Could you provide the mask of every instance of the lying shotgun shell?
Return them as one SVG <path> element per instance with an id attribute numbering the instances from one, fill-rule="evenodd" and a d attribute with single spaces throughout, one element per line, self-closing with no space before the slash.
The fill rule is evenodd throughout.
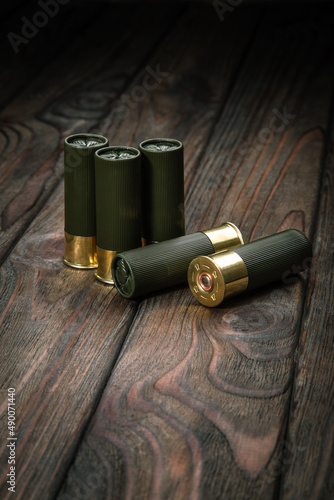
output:
<path id="1" fill-rule="evenodd" d="M 111 273 L 111 261 L 117 252 L 136 248 L 141 246 L 141 194 L 140 190 L 141 178 L 141 155 L 137 149 L 125 146 L 112 146 L 98 150 L 95 155 L 96 216 L 97 234 L 97 246 L 98 268 L 96 274 L 97 279 L 108 284 L 114 284 Z"/>
<path id="2" fill-rule="evenodd" d="M 94 157 L 95 151 L 102 147 L 108 145 L 108 140 L 104 136 L 82 133 L 69 136 L 65 139 L 64 150 L 64 187 L 65 209 L 65 247 L 63 260 L 68 266 L 81 269 L 97 268 L 96 245 L 95 202 Z"/>
<path id="3" fill-rule="evenodd" d="M 191 291 L 197 300 L 202 304 L 209 307 L 214 307 L 220 304 L 225 299 L 281 279 L 290 274 L 305 270 L 308 266 L 312 255 L 312 249 L 311 244 L 305 235 L 299 231 L 291 229 L 257 240 L 234 249 L 207 256 L 201 256 L 194 259 L 190 264 L 188 271 L 188 280 Z"/>
<path id="4" fill-rule="evenodd" d="M 123 297 L 132 298 L 179 284 L 186 283 L 188 266 L 192 259 L 197 256 L 227 249 L 243 244 L 242 236 L 238 228 L 231 223 L 228 222 L 219 227 L 172 239 L 167 241 L 117 254 L 112 262 L 112 274 L 117 289 Z"/>
<path id="5" fill-rule="evenodd" d="M 183 146 L 181 142 L 175 139 L 157 138 L 146 140 L 140 143 L 139 148 L 142 154 L 142 199 L 143 221 L 143 245 L 160 242 L 185 235 L 184 206 L 184 178 L 183 155 Z"/>

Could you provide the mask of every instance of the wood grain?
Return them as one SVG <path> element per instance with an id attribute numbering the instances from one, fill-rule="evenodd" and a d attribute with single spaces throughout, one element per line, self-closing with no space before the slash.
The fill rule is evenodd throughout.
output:
<path id="1" fill-rule="evenodd" d="M 114 291 L 96 281 L 93 274 L 66 269 L 60 261 L 63 251 L 63 186 L 59 186 L 51 200 L 35 219 L 29 230 L 21 239 L 3 266 L 1 277 L 3 338 L 0 368 L 3 387 L 14 386 L 17 391 L 18 459 L 17 498 L 42 499 L 54 498 L 63 481 L 87 425 L 90 420 L 119 353 L 137 308 L 137 303 L 124 301 Z M 204 34 L 210 35 L 198 55 L 192 53 L 191 43 L 187 52 L 179 56 L 173 69 L 177 75 L 184 66 L 184 57 L 189 56 L 187 71 L 191 76 L 212 44 L 220 39 L 227 40 L 231 35 L 236 44 L 234 54 L 223 63 L 212 54 L 211 64 L 225 81 L 217 91 L 212 79 L 200 102 L 201 110 L 208 108 L 206 125 L 219 114 L 221 100 L 228 92 L 237 72 L 238 66 L 255 26 L 257 14 L 242 17 L 243 35 L 239 37 L 233 25 L 224 33 L 218 21 L 215 28 L 215 34 L 211 36 L 211 9 L 199 19 L 197 10 L 188 13 L 184 19 L 192 30 L 188 40 L 197 44 L 199 26 L 205 26 Z M 120 74 L 122 83 L 127 78 L 131 84 L 129 89 L 135 88 L 147 71 L 135 74 L 133 45 L 124 42 L 125 49 L 118 58 L 92 81 L 87 79 L 82 85 L 90 93 L 93 85 L 101 81 L 101 96 L 104 83 L 114 74 Z M 173 40 L 182 40 L 184 28 L 181 17 L 170 32 L 165 40 L 144 64 L 155 69 L 159 61 L 174 60 Z M 38 116 L 51 123 L 51 119 L 67 130 L 77 124 L 77 118 L 72 116 L 72 106 L 66 109 L 62 99 L 60 108 L 53 93 L 48 99 L 48 107 Z M 173 79 L 165 92 L 158 87 L 152 99 L 169 100 L 170 106 L 165 131 L 170 132 L 179 110 L 179 101 L 171 99 Z M 195 104 L 198 94 L 189 99 L 189 110 L 181 120 L 188 131 L 197 126 L 194 121 L 200 114 L 195 105 L 191 112 L 191 101 Z M 128 142 L 132 138 L 129 121 L 123 120 L 119 137 Z M 1 460 L 1 492 L 6 499 L 6 462 Z M 202 138 L 197 141 L 200 151 L 207 141 L 210 130 L 203 130 Z M 186 81 L 179 83 L 183 97 L 187 92 L 190 76 Z M 138 106 L 138 118 L 146 109 L 147 101 Z M 93 62 L 90 71 L 100 68 L 103 62 Z M 2 425 L 5 418 L 6 404 L 2 401 Z M 0 457 L 6 456 L 6 448 L 2 445 Z M 144 128 L 147 117 L 143 116 L 141 124 Z M 147 34 L 147 45 L 154 35 Z M 145 132 L 156 132 L 154 126 Z M 97 125 L 105 128 L 104 120 Z M 159 24 L 156 31 L 162 33 Z M 46 69 L 52 75 L 53 68 Z M 88 480 L 94 482 L 95 475 Z"/>
<path id="2" fill-rule="evenodd" d="M 150 10 L 135 8 L 129 13 L 128 8 L 111 6 L 107 12 L 93 20 L 91 26 L 84 33 L 84 38 L 78 38 L 66 49 L 65 53 L 51 61 L 45 68 L 3 111 L 1 117 L 0 152 L 2 159 L 0 170 L 1 196 L 0 201 L 0 263 L 44 204 L 63 176 L 63 141 L 66 136 L 79 131 L 86 131 L 97 125 L 108 112 L 112 102 L 130 81 L 133 74 L 141 68 L 149 54 L 180 10 L 168 7 L 162 12 L 156 9 Z M 112 16 L 127 18 L 126 28 L 117 23 L 110 38 L 110 20 Z M 165 24 L 162 32 L 160 25 L 162 18 Z M 138 31 L 135 38 L 132 33 L 135 27 Z M 156 20 L 153 24 L 151 16 Z"/>
<path id="3" fill-rule="evenodd" d="M 62 500 L 89 498 L 240 499 L 274 498 L 286 455 L 291 448 L 285 433 L 293 379 L 295 350 L 298 340 L 307 277 L 303 276 L 289 284 L 270 286 L 256 293 L 232 300 L 212 311 L 199 306 L 186 289 L 167 290 L 142 301 L 118 361 L 58 498 Z M 301 19 L 300 11 L 290 12 L 288 22 L 280 10 L 273 10 L 264 18 L 218 121 L 202 155 L 196 155 L 193 141 L 186 172 L 188 231 L 208 227 L 228 219 L 241 225 L 246 240 L 293 226 L 312 236 L 315 221 L 329 113 L 328 104 L 332 96 L 333 73 L 330 61 L 333 40 L 330 30 L 324 25 Z M 145 116 L 154 116 L 161 130 L 165 124 L 160 118 L 164 100 L 152 98 Z M 293 115 L 283 127 L 279 114 L 286 107 L 287 115 Z M 187 102 L 180 104 L 180 117 Z M 170 115 L 167 105 L 162 118 Z"/>
<path id="4" fill-rule="evenodd" d="M 17 400 L 17 464 L 19 489 L 16 493 L 19 498 L 42 498 L 51 498 L 71 459 L 71 455 L 99 398 L 99 394 L 105 383 L 136 309 L 136 303 L 123 303 L 112 288 L 101 286 L 94 276 L 94 271 L 81 272 L 65 267 L 60 260 L 63 254 L 63 190 L 61 185 L 50 203 L 17 246 L 15 251 L 1 268 L 1 322 L 2 326 L 1 377 L 3 392 L 8 386 L 16 388 Z M 6 498 L 6 462 L 3 458 L 6 452 L 5 432 L 6 396 L 2 392 L 1 411 L 1 497 Z M 45 480 L 48 484 L 48 491 L 44 492 Z"/>
<path id="5" fill-rule="evenodd" d="M 86 424 L 94 410 L 137 307 L 135 303 L 118 305 L 120 299 L 108 288 L 98 284 L 92 273 L 80 273 L 64 267 L 60 259 L 63 253 L 63 184 L 44 211 L 1 269 L 1 387 L 6 390 L 9 384 L 17 389 L 17 410 L 20 442 L 18 449 L 20 491 L 16 494 L 22 498 L 52 498 L 57 490 Z M 63 136 L 78 127 L 90 127 L 105 113 L 108 100 L 104 88 L 114 97 L 137 69 L 161 36 L 161 28 L 148 30 L 144 21 L 135 41 L 131 35 L 133 27 L 130 22 L 127 30 L 114 31 L 115 40 L 109 39 L 109 46 L 102 35 L 97 40 L 96 49 L 111 49 L 96 61 L 90 38 L 84 43 L 78 40 L 69 50 L 68 59 L 50 63 L 44 74 L 45 92 L 38 110 L 41 126 L 35 118 L 36 103 L 29 103 L 25 93 L 19 99 L 28 118 L 37 128 L 24 134 L 26 144 L 20 143 L 24 153 L 17 151 L 15 139 L 6 145 L 12 154 L 3 170 L 2 186 L 4 194 L 0 201 L 11 200 L 3 212 L 7 231 L 2 233 L 3 241 L 22 229 L 22 218 L 27 222 L 41 206 L 40 190 L 46 200 L 55 184 L 49 174 L 55 169 L 59 178 L 62 174 L 61 157 L 58 158 Z M 1 438 L 1 494 L 5 495 L 7 466 L 5 441 Z M 80 58 L 65 78 L 57 73 L 61 66 L 65 69 L 74 60 L 79 47 L 87 57 Z M 3 439 L 5 431 L 6 398 L 2 392 L 1 433 Z M 11 128 L 23 133 L 25 126 L 19 123 Z M 62 88 L 52 87 L 50 82 L 57 83 L 57 77 L 63 84 Z M 171 21 L 168 8 L 164 14 L 164 21 Z M 41 167 L 39 162 L 44 153 L 47 159 Z M 105 64 L 114 55 L 113 66 Z M 19 112 L 16 106 L 9 107 L 14 114 Z M 52 433 L 47 430 L 57 422 Z M 47 145 L 42 140 L 43 136 L 48 137 Z M 13 160 L 19 154 L 18 166 Z M 88 54 L 93 59 L 87 64 Z M 47 477 L 48 491 L 44 490 Z M 105 66 L 103 75 L 98 72 Z"/>
<path id="6" fill-rule="evenodd" d="M 119 100 L 114 101 L 109 116 L 104 119 L 94 131 L 99 132 L 104 131 L 114 144 L 130 144 L 136 147 L 143 140 L 149 137 L 175 137 L 184 142 L 185 187 L 187 191 L 188 178 L 201 157 L 213 130 L 220 110 L 226 101 L 242 64 L 243 59 L 256 28 L 256 25 L 262 10 L 244 9 L 228 23 L 223 25 L 210 7 L 201 8 L 193 6 L 178 22 L 175 31 L 170 35 L 157 53 L 153 54 L 149 62 L 124 91 Z M 144 85 L 148 67 L 152 69 L 159 68 L 164 74 L 155 88 L 146 92 L 145 99 L 135 99 L 136 89 Z M 120 103 L 128 101 L 130 96 L 130 105 L 125 107 L 123 115 Z M 235 29 L 241 29 L 236 36 Z M 224 50 L 228 45 L 232 50 Z"/>
<path id="7" fill-rule="evenodd" d="M 334 281 L 334 226 L 333 222 L 334 182 L 333 174 L 334 168 L 334 135 L 332 127 L 331 148 L 326 159 L 326 169 L 322 185 L 317 228 L 314 241 L 314 256 L 311 268 L 311 274 L 306 299 L 300 340 L 298 350 L 287 434 L 287 439 L 291 444 L 290 455 L 286 461 L 280 491 L 280 498 L 287 499 L 301 498 L 329 500 L 333 498 L 334 488 L 333 468 L 334 464 L 334 430 L 333 407 L 334 396 L 333 379 L 334 320 L 333 311 Z"/>

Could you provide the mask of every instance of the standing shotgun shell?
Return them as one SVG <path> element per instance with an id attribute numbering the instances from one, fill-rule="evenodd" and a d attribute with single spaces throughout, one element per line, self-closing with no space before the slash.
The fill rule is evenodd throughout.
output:
<path id="1" fill-rule="evenodd" d="M 117 289 L 123 297 L 132 298 L 179 284 L 186 283 L 188 266 L 192 259 L 200 255 L 209 254 L 243 244 L 242 236 L 238 228 L 231 223 L 228 222 L 219 227 L 176 238 L 170 240 L 117 254 L 112 262 L 112 274 Z"/>
<path id="2" fill-rule="evenodd" d="M 281 279 L 290 274 L 305 270 L 308 266 L 312 255 L 312 247 L 306 236 L 298 230 L 290 229 L 252 242 L 228 251 L 222 252 L 207 256 L 201 256 L 194 259 L 190 264 L 188 271 L 188 280 L 191 291 L 198 301 L 205 306 L 214 307 L 218 305 L 225 299 Z"/>
<path id="3" fill-rule="evenodd" d="M 95 155 L 96 216 L 97 232 L 97 245 L 98 267 L 96 274 L 97 279 L 108 284 L 114 284 L 111 273 L 111 261 L 117 252 L 127 250 L 141 246 L 141 155 L 137 149 L 125 146 L 114 146 L 99 149 Z"/>
<path id="4" fill-rule="evenodd" d="M 108 145 L 108 140 L 104 136 L 82 133 L 69 136 L 65 139 L 64 150 L 64 187 L 65 209 L 65 247 L 63 260 L 68 266 L 81 269 L 97 268 L 96 245 L 95 204 L 94 157 L 95 151 L 104 146 Z"/>
<path id="5" fill-rule="evenodd" d="M 160 242 L 185 235 L 184 208 L 184 179 L 183 156 L 183 146 L 181 142 L 174 139 L 160 138 L 146 140 L 140 143 L 139 148 L 142 154 L 142 200 L 143 222 L 143 245 Z"/>

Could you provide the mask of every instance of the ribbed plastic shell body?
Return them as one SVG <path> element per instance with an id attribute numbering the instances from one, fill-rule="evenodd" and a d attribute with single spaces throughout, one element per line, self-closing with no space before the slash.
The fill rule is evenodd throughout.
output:
<path id="1" fill-rule="evenodd" d="M 148 241 L 159 242 L 185 235 L 184 208 L 184 179 L 183 156 L 183 145 L 178 141 L 171 139 L 151 139 L 143 142 L 139 145 L 142 156 L 142 197 L 143 219 L 143 238 Z M 147 149 L 147 144 L 151 145 L 163 143 L 167 143 L 175 144 L 175 149 L 164 150 L 160 151 L 152 151 Z"/>
<path id="2" fill-rule="evenodd" d="M 163 289 L 164 288 L 181 284 L 186 282 L 189 263 L 196 257 L 202 255 L 208 255 L 214 251 L 214 247 L 208 237 L 201 232 L 188 235 L 145 247 L 118 254 L 113 260 L 112 265 L 112 273 L 115 284 L 120 294 L 127 298 L 132 298 Z"/>
<path id="3" fill-rule="evenodd" d="M 251 290 L 275 281 L 281 280 L 304 270 L 309 266 L 312 255 L 312 248 L 311 244 L 305 235 L 297 230 L 291 229 L 251 242 L 246 245 L 234 248 L 233 251 L 239 255 L 245 263 L 248 273 L 249 280 L 247 290 Z"/>
<path id="4" fill-rule="evenodd" d="M 96 235 L 95 212 L 95 187 L 94 164 L 94 156 L 96 151 L 104 146 L 108 145 L 108 141 L 105 137 L 92 134 L 75 134 L 65 139 L 64 150 L 64 188 L 65 210 L 65 231 L 71 235 L 89 237 Z M 91 146 L 79 145 L 89 142 L 89 139 L 98 141 L 98 144 Z"/>
<path id="5" fill-rule="evenodd" d="M 141 161 L 139 151 L 133 148 L 119 147 L 102 148 L 95 157 L 96 214 L 97 232 L 97 246 L 103 249 L 117 252 L 141 247 Z M 102 154 L 108 154 L 108 151 L 123 150 L 136 151 L 137 156 L 124 159 L 108 159 L 98 155 Z"/>

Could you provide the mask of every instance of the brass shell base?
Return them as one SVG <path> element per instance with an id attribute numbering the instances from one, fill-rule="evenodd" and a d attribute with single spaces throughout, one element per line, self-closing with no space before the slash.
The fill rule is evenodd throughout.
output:
<path id="1" fill-rule="evenodd" d="M 237 295 L 245 291 L 248 285 L 248 273 L 245 264 L 239 255 L 232 251 L 225 251 L 207 256 L 196 257 L 190 264 L 188 271 L 188 280 L 191 291 L 196 299 L 202 304 L 208 307 L 215 307 L 227 298 Z M 204 286 L 200 278 L 206 275 L 208 286 Z"/>
<path id="2" fill-rule="evenodd" d="M 77 269 L 83 269 L 81 270 L 97 268 L 96 241 L 96 236 L 89 237 L 85 237 L 72 235 L 64 231 L 64 251 L 63 262 L 68 266 Z"/>
<path id="3" fill-rule="evenodd" d="M 107 250 L 97 247 L 97 254 L 98 268 L 94 276 L 100 281 L 106 284 L 115 285 L 112 277 L 111 267 L 111 263 L 113 259 L 117 252 L 113 251 Z"/>
<path id="4" fill-rule="evenodd" d="M 226 222 L 221 226 L 207 230 L 202 231 L 211 241 L 214 248 L 215 252 L 218 252 L 244 244 L 243 238 L 241 233 L 239 229 L 234 224 L 230 222 Z"/>

